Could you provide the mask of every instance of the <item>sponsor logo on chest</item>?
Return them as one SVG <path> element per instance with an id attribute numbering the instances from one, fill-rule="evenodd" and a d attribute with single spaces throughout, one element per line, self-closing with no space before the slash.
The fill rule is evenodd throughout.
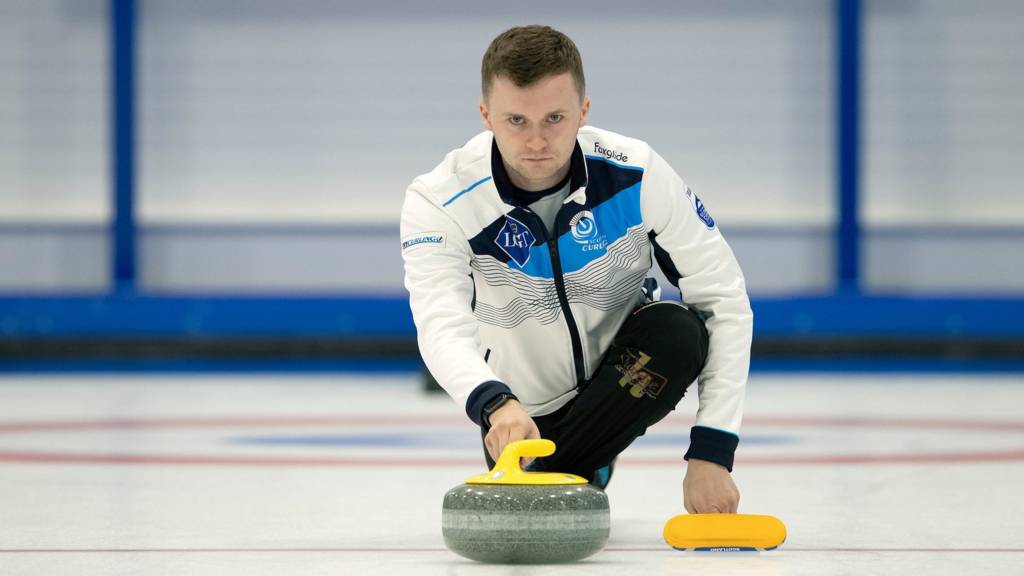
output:
<path id="1" fill-rule="evenodd" d="M 606 148 L 601 145 L 600 142 L 595 142 L 594 147 L 594 152 L 601 155 L 610 160 L 615 160 L 624 163 L 628 162 L 628 156 L 615 150 Z"/>
<path id="2" fill-rule="evenodd" d="M 526 265 L 530 257 L 530 249 L 536 242 L 535 236 L 525 224 L 510 216 L 506 215 L 504 224 L 495 239 L 495 243 L 521 268 Z"/>

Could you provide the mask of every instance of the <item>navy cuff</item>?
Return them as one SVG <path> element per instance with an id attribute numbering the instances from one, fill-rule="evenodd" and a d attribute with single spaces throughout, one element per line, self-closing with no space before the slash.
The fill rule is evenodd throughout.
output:
<path id="1" fill-rule="evenodd" d="M 735 451 L 738 445 L 739 437 L 731 433 L 703 426 L 693 426 L 690 432 L 690 446 L 684 458 L 687 460 L 696 459 L 713 462 L 722 465 L 731 473 L 733 467 Z"/>
<path id="2" fill-rule="evenodd" d="M 483 427 L 483 417 L 482 412 L 485 405 L 501 393 L 511 393 L 511 389 L 505 384 L 499 381 L 487 381 L 477 386 L 471 393 L 467 399 L 465 408 L 468 416 L 471 420 L 479 426 Z"/>

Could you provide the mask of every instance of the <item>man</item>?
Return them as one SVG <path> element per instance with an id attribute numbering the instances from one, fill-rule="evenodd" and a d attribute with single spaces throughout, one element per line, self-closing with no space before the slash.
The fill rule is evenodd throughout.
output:
<path id="1" fill-rule="evenodd" d="M 736 513 L 740 493 L 730 477 L 749 363 L 752 317 L 740 267 L 701 201 L 646 143 L 585 125 L 590 106 L 579 52 L 571 39 L 547 26 L 514 27 L 495 38 L 483 56 L 480 113 L 486 130 L 446 156 L 433 171 L 417 178 L 408 189 L 400 223 L 406 278 L 422 356 L 434 377 L 481 428 L 489 467 L 509 442 L 529 438 L 551 438 L 558 446 L 555 454 L 528 464 L 533 469 L 576 473 L 604 488 L 617 455 L 676 406 L 689 385 L 699 376 L 699 408 L 690 443 L 683 487 L 685 508 L 692 513 Z M 646 278 L 654 259 L 680 290 L 685 304 L 658 300 L 654 282 Z"/>

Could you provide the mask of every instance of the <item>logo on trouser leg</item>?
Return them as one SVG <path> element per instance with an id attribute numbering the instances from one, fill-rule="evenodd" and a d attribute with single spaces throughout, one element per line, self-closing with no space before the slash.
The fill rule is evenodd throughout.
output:
<path id="1" fill-rule="evenodd" d="M 657 398 L 666 385 L 667 381 L 665 377 L 646 368 L 651 359 L 649 355 L 637 350 L 625 349 L 620 358 L 620 362 L 614 366 L 622 375 L 619 381 L 619 385 L 624 388 L 629 387 L 630 394 L 637 399 L 645 395 L 651 398 Z"/>

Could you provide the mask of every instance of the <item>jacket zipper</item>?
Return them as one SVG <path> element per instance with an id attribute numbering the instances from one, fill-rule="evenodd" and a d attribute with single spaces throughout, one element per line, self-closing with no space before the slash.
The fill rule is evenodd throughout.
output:
<path id="1" fill-rule="evenodd" d="M 585 382 L 585 370 L 582 344 L 579 330 L 569 306 L 567 298 L 559 254 L 557 236 L 553 239 L 549 238 L 546 227 L 539 217 L 532 210 L 525 210 L 532 216 L 540 231 L 544 240 L 548 247 L 551 260 L 556 292 L 570 335 L 572 346 L 574 369 L 577 389 Z"/>

